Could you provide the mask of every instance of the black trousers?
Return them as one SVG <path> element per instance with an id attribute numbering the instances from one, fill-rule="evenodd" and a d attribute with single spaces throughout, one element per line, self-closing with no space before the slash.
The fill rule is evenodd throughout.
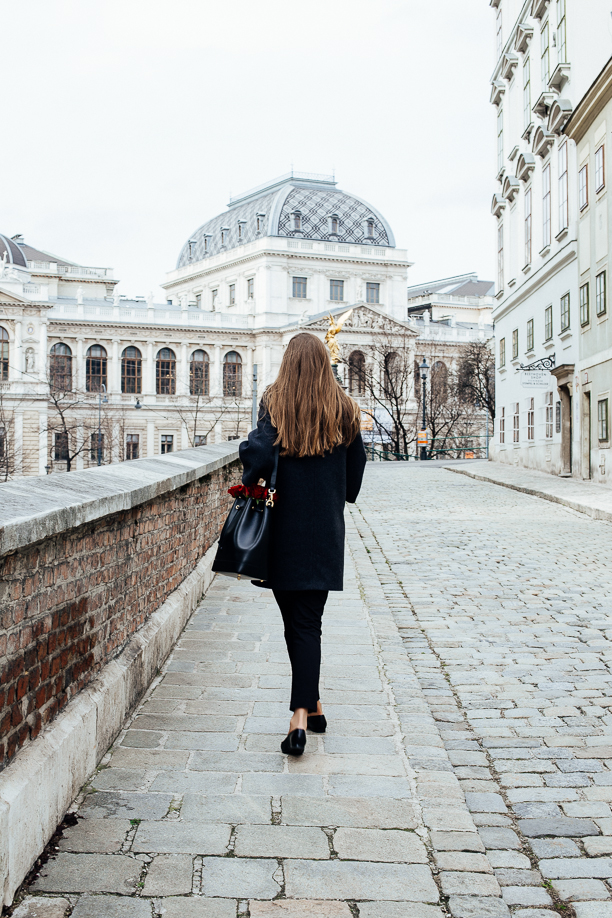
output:
<path id="1" fill-rule="evenodd" d="M 290 708 L 293 712 L 298 708 L 307 708 L 310 713 L 316 713 L 319 697 L 319 679 L 320 673 L 322 616 L 329 591 L 320 590 L 274 591 L 274 596 L 282 614 L 284 625 L 284 634 L 292 669 L 292 684 Z"/>

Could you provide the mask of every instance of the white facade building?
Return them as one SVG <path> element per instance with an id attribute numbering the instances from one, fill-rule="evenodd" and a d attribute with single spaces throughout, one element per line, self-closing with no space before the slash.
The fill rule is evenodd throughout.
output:
<path id="1" fill-rule="evenodd" d="M 491 102 L 497 107 L 497 186 L 491 209 L 497 221 L 498 291 L 494 314 L 497 359 L 495 457 L 501 461 L 542 469 L 563 475 L 578 474 L 578 401 L 576 397 L 579 330 L 578 236 L 576 146 L 562 132 L 576 105 L 611 54 L 610 4 L 600 0 L 489 0 L 496 17 L 497 64 L 492 78 Z"/>
<path id="2" fill-rule="evenodd" d="M 339 371 L 347 387 L 367 408 L 353 368 L 367 364 L 368 350 L 378 338 L 396 334 L 410 350 L 410 360 L 444 363 L 450 370 L 464 343 L 484 335 L 483 327 L 473 322 L 427 321 L 409 316 L 406 291 L 409 263 L 406 251 L 396 247 L 391 227 L 377 210 L 359 198 L 339 190 L 332 177 L 292 174 L 232 200 L 227 211 L 202 225 L 184 244 L 176 266 L 163 284 L 168 301 L 155 304 L 152 298 L 131 300 L 117 295 L 111 269 L 81 267 L 29 246 L 21 237 L 0 236 L 0 478 L 74 468 L 244 437 L 251 426 L 253 399 L 276 377 L 287 341 L 302 328 L 324 337 L 328 316 L 354 308 L 339 337 L 346 362 Z M 406 403 L 416 416 L 417 401 L 411 384 Z"/>

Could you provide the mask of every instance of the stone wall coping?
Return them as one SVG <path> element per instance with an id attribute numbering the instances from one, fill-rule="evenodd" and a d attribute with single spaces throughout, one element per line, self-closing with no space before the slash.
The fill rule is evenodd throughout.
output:
<path id="1" fill-rule="evenodd" d="M 132 508 L 201 478 L 239 458 L 237 441 L 188 449 L 164 455 L 123 462 L 74 472 L 17 479 L 0 485 L 0 556 L 4 555 L 83 524 Z"/>

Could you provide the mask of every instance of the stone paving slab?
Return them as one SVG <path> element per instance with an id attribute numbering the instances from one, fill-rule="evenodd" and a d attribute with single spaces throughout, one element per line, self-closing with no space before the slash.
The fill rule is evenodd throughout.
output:
<path id="1" fill-rule="evenodd" d="M 474 464 L 461 475 L 439 468 L 402 469 L 389 465 L 373 468 L 359 503 L 350 513 L 356 531 L 351 544 L 361 578 L 368 563 L 374 569 L 427 703 L 478 831 L 504 898 L 491 900 L 451 895 L 448 904 L 453 915 L 515 914 L 521 918 L 542 918 L 556 903 L 571 902 L 578 916 L 605 916 L 612 894 L 611 872 L 612 836 L 612 604 L 608 595 L 612 559 L 612 491 L 491 463 Z M 418 787 L 427 822 L 429 808 Z M 425 492 L 427 526 L 422 525 Z M 425 731 L 417 741 L 427 743 Z"/>
<path id="2" fill-rule="evenodd" d="M 306 755 L 291 761 L 278 752 L 287 725 L 290 675 L 278 612 L 270 593 L 227 579 L 215 579 L 145 701 L 93 777 L 79 806 L 80 823 L 67 831 L 33 887 L 37 897 L 69 898 L 77 918 L 143 915 L 175 918 L 241 918 L 245 915 L 333 918 L 538 918 L 569 902 L 579 918 L 607 918 L 612 888 L 612 602 L 608 599 L 612 549 L 607 523 L 568 513 L 566 508 L 443 469 L 371 464 L 359 504 L 347 512 L 346 591 L 330 597 L 324 620 L 322 698 L 330 726 L 324 736 L 309 734 Z M 427 526 L 422 525 L 425 492 Z"/>

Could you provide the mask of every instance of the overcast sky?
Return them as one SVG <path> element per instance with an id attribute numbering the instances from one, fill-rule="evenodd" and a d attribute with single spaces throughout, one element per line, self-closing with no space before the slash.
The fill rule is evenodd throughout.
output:
<path id="1" fill-rule="evenodd" d="M 494 175 L 494 113 L 488 101 L 493 60 L 493 14 L 485 0 L 145 0 L 1 0 L 0 59 L 3 137 L 0 147 L 0 233 L 22 233 L 28 242 L 81 264 L 114 267 L 120 293 L 163 296 L 158 285 L 174 266 L 183 243 L 201 223 L 225 210 L 229 197 L 291 170 L 326 173 L 335 170 L 338 187 L 363 197 L 387 216 L 399 246 L 409 250 L 411 284 L 474 270 L 487 279 L 494 279 L 494 230 L 490 209 Z"/>

